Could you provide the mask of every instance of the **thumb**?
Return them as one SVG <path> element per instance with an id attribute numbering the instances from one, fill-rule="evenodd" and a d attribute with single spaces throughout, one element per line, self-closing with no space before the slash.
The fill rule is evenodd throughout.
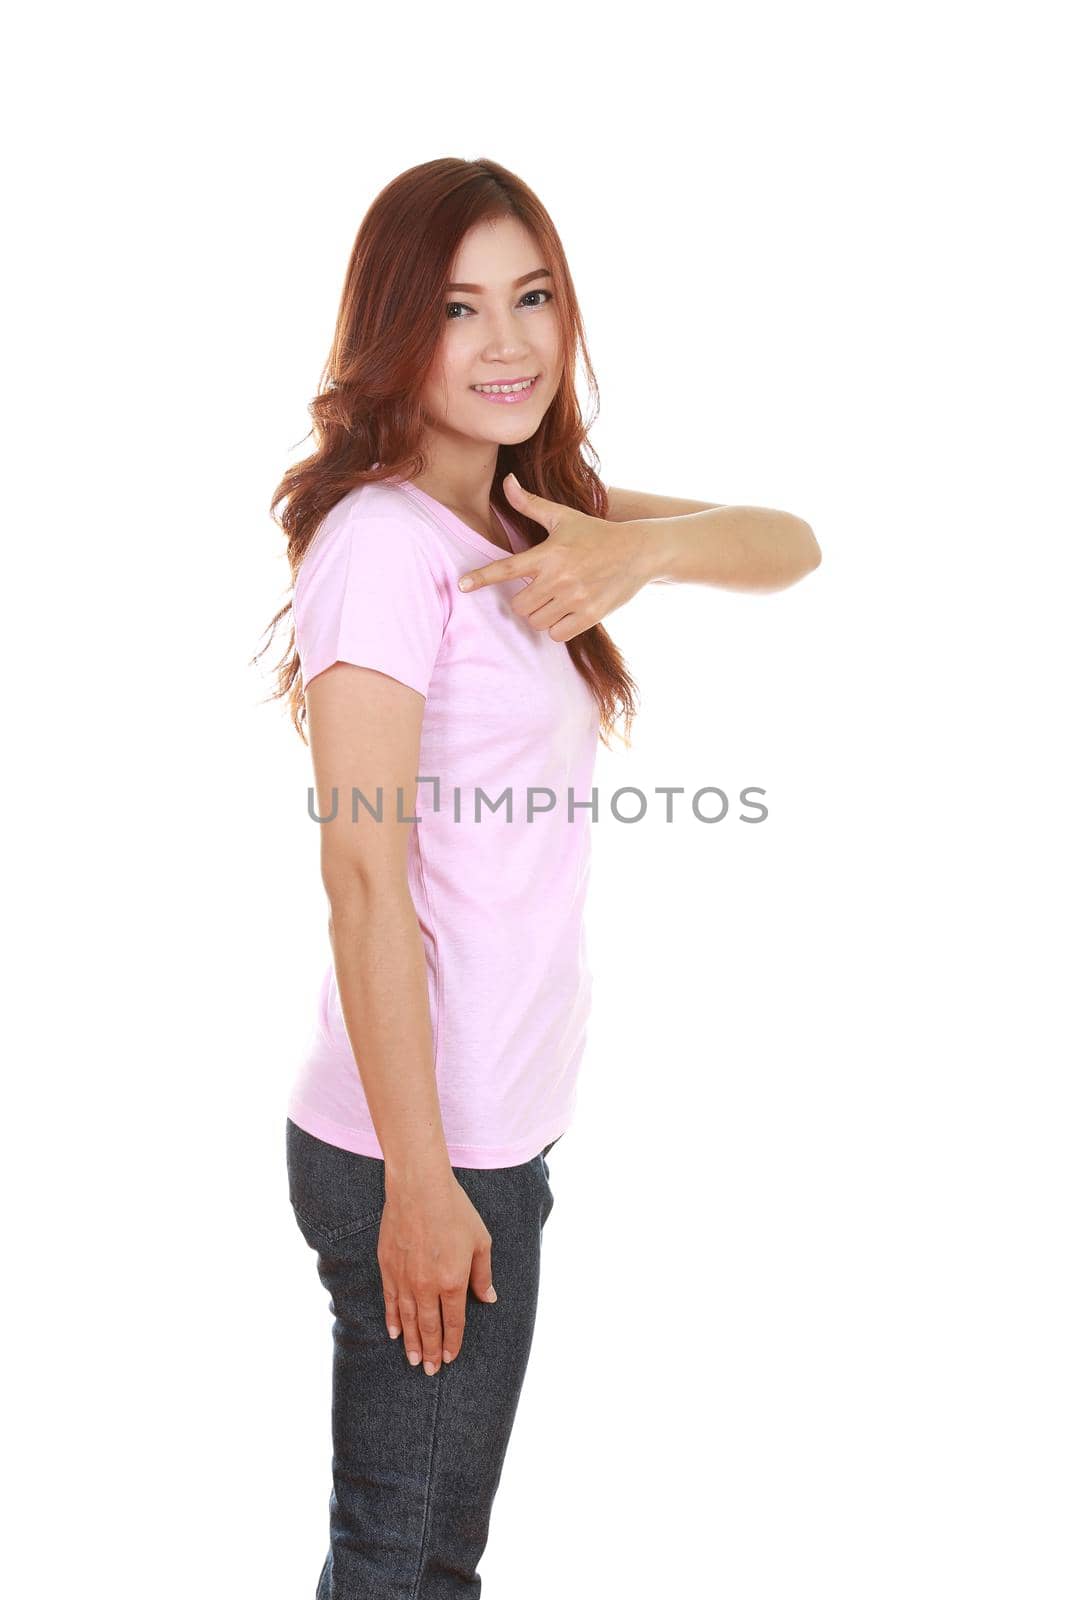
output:
<path id="1" fill-rule="evenodd" d="M 502 481 L 502 486 L 510 504 L 520 513 L 541 524 L 550 534 L 554 531 L 562 508 L 550 500 L 529 491 L 519 484 L 514 472 L 509 472 Z"/>
<path id="2" fill-rule="evenodd" d="M 492 1284 L 491 1261 L 491 1244 L 489 1243 L 475 1249 L 473 1254 L 470 1281 L 472 1292 L 481 1300 L 492 1303 L 498 1298 Z"/>
<path id="3" fill-rule="evenodd" d="M 524 505 L 528 504 L 536 498 L 520 484 L 514 472 L 509 472 L 502 481 L 502 485 L 511 503 L 515 504 L 518 509 L 522 509 Z"/>

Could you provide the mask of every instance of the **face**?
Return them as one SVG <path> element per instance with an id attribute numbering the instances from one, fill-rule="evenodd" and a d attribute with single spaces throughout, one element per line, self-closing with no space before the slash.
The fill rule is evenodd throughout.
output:
<path id="1" fill-rule="evenodd" d="M 467 233 L 455 258 L 441 312 L 441 343 L 422 398 L 424 412 L 434 431 L 489 444 L 521 443 L 535 433 L 559 385 L 562 369 L 561 339 L 554 284 L 535 239 L 516 218 L 507 217 L 495 222 L 478 224 Z M 517 379 L 534 379 L 532 386 L 507 395 L 485 396 L 475 386 L 506 384 Z"/>

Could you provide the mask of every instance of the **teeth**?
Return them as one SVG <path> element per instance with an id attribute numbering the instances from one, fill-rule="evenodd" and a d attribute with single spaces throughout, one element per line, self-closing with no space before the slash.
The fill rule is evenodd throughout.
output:
<path id="1" fill-rule="evenodd" d="M 535 380 L 531 379 L 518 384 L 504 385 L 475 385 L 476 392 L 491 393 L 506 393 L 517 392 L 529 388 Z"/>

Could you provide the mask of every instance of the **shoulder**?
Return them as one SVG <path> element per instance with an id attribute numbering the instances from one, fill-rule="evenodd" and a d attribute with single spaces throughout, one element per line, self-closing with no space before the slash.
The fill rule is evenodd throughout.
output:
<path id="1" fill-rule="evenodd" d="M 440 640 L 452 617 L 451 573 L 442 546 L 411 501 L 398 487 L 366 483 L 347 493 L 323 516 L 296 574 L 292 599 L 294 626 L 304 643 L 314 632 L 358 634 L 362 639 L 389 629 L 418 633 L 421 649 L 425 640 Z"/>
<path id="2" fill-rule="evenodd" d="M 344 495 L 322 518 L 297 573 L 295 589 L 302 592 L 325 571 L 347 570 L 350 566 L 389 569 L 417 576 L 426 570 L 437 579 L 447 579 L 447 569 L 433 523 L 403 490 L 393 484 L 363 483 Z"/>

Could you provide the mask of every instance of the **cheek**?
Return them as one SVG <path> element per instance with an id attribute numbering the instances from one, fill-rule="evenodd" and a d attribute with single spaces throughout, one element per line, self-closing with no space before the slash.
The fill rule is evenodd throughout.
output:
<path id="1" fill-rule="evenodd" d="M 450 372 L 447 363 L 436 368 L 427 381 L 423 390 L 422 403 L 431 414 L 444 415 L 462 396 L 463 385 L 458 376 Z"/>
<path id="2" fill-rule="evenodd" d="M 457 351 L 452 359 L 444 360 L 439 370 L 438 392 L 443 399 L 447 395 L 454 400 L 461 398 L 468 389 L 468 381 L 465 375 L 469 368 L 469 359 Z"/>
<path id="3" fill-rule="evenodd" d="M 556 326 L 546 328 L 538 343 L 538 347 L 541 354 L 543 364 L 548 371 L 555 372 L 559 369 L 561 361 L 559 332 Z"/>

